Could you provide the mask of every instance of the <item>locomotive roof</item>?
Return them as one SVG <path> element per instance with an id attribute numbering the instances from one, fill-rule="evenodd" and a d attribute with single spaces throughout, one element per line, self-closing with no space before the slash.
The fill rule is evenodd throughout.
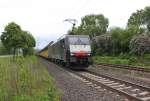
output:
<path id="1" fill-rule="evenodd" d="M 43 51 L 48 49 L 48 46 L 53 44 L 55 42 L 52 41 L 42 49 L 39 51 L 39 53 Z"/>
<path id="2" fill-rule="evenodd" d="M 61 36 L 56 42 L 51 42 L 38 52 L 41 52 L 45 50 L 47 50 L 49 45 L 52 45 L 65 38 L 66 37 L 88 37 L 89 39 L 89 36 L 87 35 L 65 35 Z"/>
<path id="3" fill-rule="evenodd" d="M 62 36 L 58 39 L 57 40 L 57 41 L 52 44 L 54 44 L 63 39 L 67 37 L 88 37 L 89 39 L 89 36 L 87 35 L 68 35 L 66 34 Z"/>
<path id="4" fill-rule="evenodd" d="M 39 53 L 48 49 L 48 45 L 47 44 L 44 48 L 39 51 Z"/>
<path id="5" fill-rule="evenodd" d="M 87 35 L 65 35 L 68 37 L 90 37 Z"/>

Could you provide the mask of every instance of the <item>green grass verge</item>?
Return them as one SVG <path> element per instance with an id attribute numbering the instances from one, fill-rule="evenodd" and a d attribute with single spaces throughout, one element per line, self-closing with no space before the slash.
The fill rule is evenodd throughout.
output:
<path id="1" fill-rule="evenodd" d="M 33 56 L 32 56 L 25 58 L 19 57 L 15 62 L 11 60 L 13 59 L 11 58 L 0 58 L 0 101 L 60 101 L 60 97 L 61 95 L 57 89 L 56 88 L 53 82 L 54 82 L 53 78 L 49 75 L 48 71 L 39 63 L 37 58 Z"/>
<path id="2" fill-rule="evenodd" d="M 141 67 L 150 68 L 150 54 L 146 54 L 146 55 L 142 57 L 132 56 L 127 55 L 113 56 L 94 56 L 92 57 L 95 62 L 98 63 L 105 63 L 118 64 L 122 64 L 126 65 L 137 66 Z"/>

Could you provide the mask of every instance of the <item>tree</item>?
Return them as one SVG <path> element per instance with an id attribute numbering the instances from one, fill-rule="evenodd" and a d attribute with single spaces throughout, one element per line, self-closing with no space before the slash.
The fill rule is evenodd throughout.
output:
<path id="1" fill-rule="evenodd" d="M 131 26 L 125 29 L 117 28 L 115 28 L 111 29 L 110 31 L 112 42 L 111 40 L 112 44 L 112 53 L 116 54 L 123 53 L 127 53 L 131 50 L 129 50 L 129 46 L 130 40 L 131 40 L 133 36 L 143 33 L 143 30 L 138 28 L 139 27 L 133 26 Z"/>
<path id="2" fill-rule="evenodd" d="M 149 7 L 145 7 L 144 11 L 145 10 L 144 16 L 145 16 L 144 22 L 147 27 L 147 29 L 150 33 L 150 5 Z"/>
<path id="3" fill-rule="evenodd" d="M 23 47 L 24 41 L 22 39 L 23 36 L 22 31 L 20 26 L 13 22 L 9 23 L 8 24 L 4 29 L 4 32 L 2 32 L 1 39 L 2 42 L 5 47 L 10 50 L 13 50 L 13 55 L 15 56 L 18 49 Z"/>
<path id="4" fill-rule="evenodd" d="M 137 10 L 136 12 L 132 13 L 132 14 L 128 20 L 128 24 L 126 25 L 130 26 L 134 26 L 133 25 L 138 27 L 141 28 L 145 29 L 146 32 L 149 32 L 150 30 L 150 6 L 148 7 L 143 8 L 145 9 Z"/>
<path id="5" fill-rule="evenodd" d="M 121 42 L 123 38 L 122 37 L 124 36 L 122 36 L 124 33 L 124 29 L 118 28 L 115 28 L 111 29 L 109 33 L 111 33 L 111 37 L 112 41 L 111 40 L 112 44 L 112 53 L 117 54 L 121 52 L 121 46 L 122 48 L 121 43 Z"/>
<path id="6" fill-rule="evenodd" d="M 34 49 L 32 48 L 35 47 L 36 43 L 36 42 L 33 36 L 27 31 L 22 31 L 23 36 L 23 40 L 25 44 L 24 43 L 23 50 L 23 54 L 24 56 L 33 54 Z"/>
<path id="7" fill-rule="evenodd" d="M 139 27 L 143 25 L 143 20 L 144 10 L 138 10 L 132 14 L 128 20 L 128 26 L 134 25 Z"/>
<path id="8" fill-rule="evenodd" d="M 5 48 L 9 50 L 13 50 L 13 52 L 14 58 L 16 54 L 19 49 L 23 51 L 23 55 L 26 56 L 28 54 L 34 53 L 33 52 L 33 47 L 35 47 L 36 43 L 34 38 L 29 32 L 25 31 L 22 30 L 20 26 L 13 22 L 9 23 L 4 29 L 4 32 L 2 32 L 1 39 L 2 42 Z"/>
<path id="9" fill-rule="evenodd" d="M 81 19 L 81 25 L 78 27 L 74 29 L 75 33 L 80 34 L 86 34 L 91 36 L 95 36 L 100 35 L 106 32 L 108 27 L 109 23 L 108 19 L 106 18 L 101 14 L 96 15 L 92 14 L 94 15 L 87 15 Z"/>

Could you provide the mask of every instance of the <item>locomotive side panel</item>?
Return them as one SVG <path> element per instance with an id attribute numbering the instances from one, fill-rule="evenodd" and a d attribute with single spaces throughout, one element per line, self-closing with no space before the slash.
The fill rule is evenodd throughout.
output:
<path id="1" fill-rule="evenodd" d="M 52 55 L 53 57 L 52 53 L 53 55 L 53 48 L 52 47 L 54 46 L 50 45 L 48 47 L 48 58 L 52 59 Z"/>
<path id="2" fill-rule="evenodd" d="M 66 52 L 65 39 L 63 39 L 59 41 L 60 45 L 59 49 L 60 51 L 60 60 L 64 60 L 62 61 L 66 62 Z"/>
<path id="3" fill-rule="evenodd" d="M 63 38 L 62 40 L 61 40 L 54 44 L 50 46 L 48 46 L 48 52 L 49 58 L 60 60 L 65 61 L 65 43 Z"/>

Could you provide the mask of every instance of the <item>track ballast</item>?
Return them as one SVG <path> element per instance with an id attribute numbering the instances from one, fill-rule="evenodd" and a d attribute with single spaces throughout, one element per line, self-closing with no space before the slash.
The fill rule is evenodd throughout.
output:
<path id="1" fill-rule="evenodd" d="M 120 95 L 125 96 L 128 100 L 135 101 L 150 101 L 150 88 L 145 86 L 138 85 L 127 81 L 122 80 L 107 76 L 98 74 L 95 73 L 87 70 L 85 71 L 76 71 L 68 70 L 70 71 L 76 75 L 84 79 L 85 79 L 90 82 L 95 86 L 97 86 L 98 89 L 99 85 L 101 87 L 103 87 L 111 91 L 116 92 Z"/>

